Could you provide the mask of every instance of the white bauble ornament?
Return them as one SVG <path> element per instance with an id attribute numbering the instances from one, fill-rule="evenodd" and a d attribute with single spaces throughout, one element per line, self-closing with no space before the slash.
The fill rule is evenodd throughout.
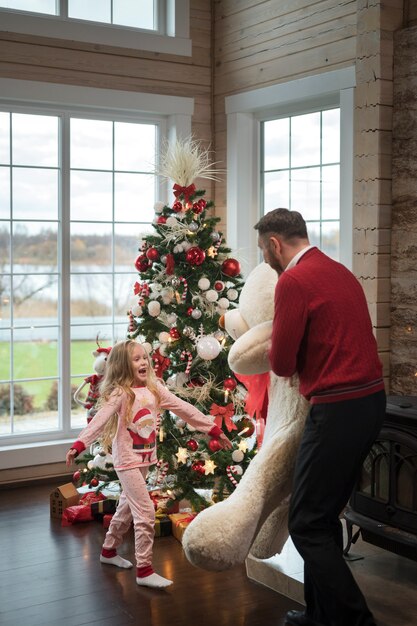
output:
<path id="1" fill-rule="evenodd" d="M 140 344 L 144 349 L 147 353 L 149 355 L 150 355 L 153 349 L 151 344 L 148 342 L 144 342 Z"/>
<path id="2" fill-rule="evenodd" d="M 221 346 L 219 342 L 215 337 L 211 336 L 201 337 L 198 342 L 196 347 L 198 355 L 204 360 L 212 360 L 217 357 L 221 350 Z"/>
<path id="3" fill-rule="evenodd" d="M 168 332 L 163 331 L 159 334 L 158 338 L 161 343 L 168 343 L 170 339 L 170 336 Z"/>
<path id="4" fill-rule="evenodd" d="M 162 213 L 164 207 L 164 203 L 159 201 L 156 201 L 154 205 L 154 209 L 155 213 L 160 214 Z"/>
<path id="5" fill-rule="evenodd" d="M 200 319 L 202 315 L 202 311 L 200 309 L 196 308 L 195 310 L 194 308 L 191 314 L 191 315 L 193 318 L 194 319 Z"/>
<path id="6" fill-rule="evenodd" d="M 131 310 L 132 314 L 136 317 L 140 317 L 141 316 L 143 311 L 142 308 L 139 304 L 137 304 L 133 306 Z"/>
<path id="7" fill-rule="evenodd" d="M 159 302 L 157 301 L 150 301 L 148 305 L 148 310 L 149 314 L 153 317 L 158 317 L 161 311 L 161 307 Z"/>
<path id="8" fill-rule="evenodd" d="M 191 222 L 188 226 L 190 232 L 194 233 L 198 231 L 199 227 L 197 223 L 195 222 Z"/>
<path id="9" fill-rule="evenodd" d="M 176 217 L 172 216 L 169 216 L 166 221 L 166 225 L 170 227 L 175 227 L 178 225 L 178 221 Z"/>
<path id="10" fill-rule="evenodd" d="M 165 265 L 167 261 L 167 257 L 166 255 L 162 255 L 160 259 L 162 264 L 164 264 Z"/>
<path id="11" fill-rule="evenodd" d="M 200 289 L 205 291 L 205 290 L 209 289 L 210 285 L 210 282 L 208 278 L 204 277 L 202 277 L 198 282 L 198 286 Z"/>
<path id="12" fill-rule="evenodd" d="M 242 450 L 238 449 L 233 451 L 232 456 L 233 461 L 237 462 L 237 463 L 241 462 L 244 458 L 244 453 Z"/>
<path id="13" fill-rule="evenodd" d="M 167 320 L 168 324 L 172 325 L 176 323 L 177 319 L 177 315 L 175 313 L 171 313 L 167 315 Z"/>
<path id="14" fill-rule="evenodd" d="M 226 295 L 229 300 L 234 301 L 238 298 L 238 291 L 235 289 L 232 288 L 228 290 Z"/>
<path id="15" fill-rule="evenodd" d="M 181 429 L 185 428 L 186 424 L 185 420 L 181 419 L 183 418 L 178 418 L 176 421 L 176 426 L 180 429 Z"/>
<path id="16" fill-rule="evenodd" d="M 207 291 L 206 291 L 205 295 L 208 301 L 211 302 L 215 302 L 217 301 L 219 296 L 217 291 L 211 289 Z"/>
<path id="17" fill-rule="evenodd" d="M 222 308 L 223 309 L 228 309 L 230 305 L 230 301 L 226 298 L 223 297 L 218 300 L 218 306 Z"/>

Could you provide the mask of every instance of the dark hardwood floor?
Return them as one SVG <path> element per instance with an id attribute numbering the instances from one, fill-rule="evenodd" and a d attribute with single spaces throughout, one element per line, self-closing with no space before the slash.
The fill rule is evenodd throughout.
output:
<path id="1" fill-rule="evenodd" d="M 99 555 L 105 531 L 99 521 L 82 523 L 68 527 L 62 527 L 59 520 L 51 519 L 49 513 L 49 495 L 56 485 L 52 484 L 11 489 L 0 491 L 0 625 L 5 626 L 77 626 L 87 624 L 106 626 L 122 626 L 134 624 L 145 626 L 282 626 L 286 610 L 303 607 L 263 586 L 256 585 L 247 579 L 244 566 L 223 573 L 212 573 L 194 568 L 185 557 L 180 543 L 174 537 L 156 538 L 154 546 L 154 566 L 159 573 L 174 580 L 174 584 L 166 590 L 154 590 L 138 587 L 135 582 L 134 570 L 123 570 L 99 563 Z M 129 533 L 119 554 L 134 561 L 133 534 Z"/>

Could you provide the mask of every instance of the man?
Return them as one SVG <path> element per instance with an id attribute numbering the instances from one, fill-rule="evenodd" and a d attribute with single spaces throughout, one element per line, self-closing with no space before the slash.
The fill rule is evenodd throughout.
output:
<path id="1" fill-rule="evenodd" d="M 289 531 L 295 545 L 304 560 L 304 589 L 306 612 L 288 611 L 285 623 L 295 626 L 375 626 L 375 622 L 363 596 L 343 558 L 342 526 L 339 517 L 351 494 L 362 465 L 380 429 L 384 418 L 386 401 L 381 366 L 365 297 L 360 284 L 350 271 L 309 244 L 305 222 L 300 213 L 280 208 L 265 215 L 255 226 L 259 236 L 258 242 L 265 260 L 279 275 L 275 296 L 275 312 L 270 357 L 272 370 L 279 376 L 290 377 L 297 372 L 300 380 L 300 392 L 312 403 L 297 457 L 289 516 Z"/>

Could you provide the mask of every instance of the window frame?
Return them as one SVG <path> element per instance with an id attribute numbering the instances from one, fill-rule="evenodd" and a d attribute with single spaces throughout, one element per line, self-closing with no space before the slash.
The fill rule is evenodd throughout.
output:
<path id="1" fill-rule="evenodd" d="M 192 43 L 190 37 L 190 7 L 189 0 L 158 0 L 158 14 L 161 18 L 162 26 L 159 31 L 153 31 L 78 19 L 68 17 L 67 4 L 66 0 L 60 0 L 62 7 L 62 15 L 55 16 L 5 8 L 0 8 L 1 30 L 8 32 L 56 38 L 103 45 L 184 56 L 192 56 Z"/>
<path id="2" fill-rule="evenodd" d="M 341 132 L 340 145 L 340 261 L 350 269 L 352 268 L 353 251 L 352 247 L 353 163 L 353 123 L 355 76 L 355 67 L 350 67 L 333 71 L 226 97 L 227 133 L 227 169 L 228 173 L 227 190 L 227 238 L 230 246 L 241 252 L 243 273 L 247 274 L 260 260 L 256 232 L 253 228 L 247 228 L 247 224 L 253 225 L 260 219 L 260 201 L 261 197 L 260 166 L 261 159 L 260 130 L 261 122 L 275 117 L 313 111 L 334 106 L 340 107 Z"/>
<path id="3" fill-rule="evenodd" d="M 191 120 L 194 109 L 194 98 L 126 92 L 51 84 L 0 78 L 0 94 L 7 94 L 7 97 L 0 96 L 0 111 L 34 113 L 57 115 L 63 119 L 62 126 L 63 141 L 69 141 L 69 129 L 70 117 L 75 115 L 89 117 L 93 115 L 95 119 L 108 119 L 112 116 L 122 121 L 147 121 L 159 124 L 161 131 L 160 140 L 190 137 L 191 133 Z M 63 394 L 66 404 L 60 408 L 60 427 L 56 431 L 36 433 L 8 435 L 0 438 L 0 470 L 12 467 L 20 467 L 59 461 L 63 460 L 62 452 L 78 433 L 79 429 L 71 428 L 70 379 L 69 363 L 60 355 L 60 376 L 65 390 Z M 67 284 L 63 284 L 62 302 L 59 322 L 63 352 L 70 342 L 69 289 L 70 272 L 68 268 Z M 60 209 L 59 218 L 66 211 L 68 217 L 69 179 L 70 166 L 68 149 L 61 153 L 67 159 L 59 163 L 63 173 L 65 170 L 69 176 L 62 176 L 62 198 L 67 200 Z M 58 271 L 61 272 L 62 265 L 69 262 L 70 255 L 69 224 L 59 222 L 59 228 L 67 228 L 62 235 L 62 246 L 59 251 Z M 166 202 L 170 199 L 169 185 L 168 181 L 160 187 L 159 200 Z"/>

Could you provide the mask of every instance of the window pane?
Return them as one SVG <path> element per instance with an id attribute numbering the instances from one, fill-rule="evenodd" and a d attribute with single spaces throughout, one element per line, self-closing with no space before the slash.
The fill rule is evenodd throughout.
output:
<path id="1" fill-rule="evenodd" d="M 109 170 L 112 168 L 113 158 L 113 123 L 110 121 L 106 121 L 78 119 L 71 119 L 71 168 L 81 168 L 100 170 L 100 169 Z"/>
<path id="2" fill-rule="evenodd" d="M 38 115 L 18 114 L 13 114 L 12 121 L 12 156 L 14 165 L 24 165 L 58 167 L 58 118 Z"/>
<path id="3" fill-rule="evenodd" d="M 13 219 L 58 219 L 58 174 L 57 170 L 46 170 L 30 168 L 13 168 Z"/>
<path id="4" fill-rule="evenodd" d="M 76 220 L 87 220 L 112 221 L 113 192 L 113 179 L 111 173 L 101 172 L 71 171 L 71 219 Z"/>
<path id="5" fill-rule="evenodd" d="M 80 272 L 93 271 L 91 272 L 111 271 L 112 253 L 112 228 L 111 224 L 77 223 L 72 223 L 71 228 L 71 255 L 72 271 Z"/>
<path id="6" fill-rule="evenodd" d="M 69 17 L 100 22 L 111 23 L 111 0 L 88 0 L 88 3 L 84 0 L 68 0 L 68 13 Z"/>
<path id="7" fill-rule="evenodd" d="M 150 125 L 126 123 L 119 123 L 115 122 L 115 169 L 121 171 L 150 172 L 155 170 L 156 129 L 155 125 Z"/>
<path id="8" fill-rule="evenodd" d="M 319 249 L 321 246 L 320 227 L 320 223 L 318 222 L 307 222 L 307 229 L 309 237 L 310 244 L 318 247 Z"/>
<path id="9" fill-rule="evenodd" d="M 34 337 L 35 335 L 35 329 L 37 326 L 54 325 L 58 324 L 58 276 L 51 274 L 44 275 L 26 274 L 14 275 L 13 286 L 13 304 L 14 326 L 27 327 L 29 328 L 23 332 Z M 56 330 L 43 328 L 37 330 L 49 339 Z"/>
<path id="10" fill-rule="evenodd" d="M 291 209 L 299 211 L 303 216 L 305 220 L 320 220 L 320 168 L 305 168 L 307 169 L 291 170 Z"/>
<path id="11" fill-rule="evenodd" d="M 9 381 L 11 376 L 10 367 L 11 349 L 10 351 L 11 342 L 11 334 L 10 330 L 6 330 L 0 329 L 0 380 Z M 1 396 L 2 392 L 0 392 L 0 418 L 2 414 L 2 401 Z"/>
<path id="12" fill-rule="evenodd" d="M 10 219 L 10 167 L 0 167 L 0 219 Z"/>
<path id="13" fill-rule="evenodd" d="M 10 272 L 10 227 L 9 223 L 5 222 L 0 222 L 0 272 L 5 273 Z"/>
<path id="14" fill-rule="evenodd" d="M 142 0 L 139 2 L 136 0 L 113 0 L 113 22 L 117 24 L 146 29 L 153 29 L 157 27 L 154 24 L 154 0 Z"/>
<path id="15" fill-rule="evenodd" d="M 75 428 L 80 429 L 84 428 L 87 424 L 87 409 L 80 405 L 75 402 L 73 398 L 76 391 L 81 385 L 84 385 L 80 392 L 80 396 L 79 397 L 80 401 L 84 401 L 89 389 L 89 385 L 85 384 L 85 377 L 72 377 L 71 380 L 71 428 Z M 92 374 L 95 372 L 91 372 Z"/>
<path id="16" fill-rule="evenodd" d="M 71 314 L 72 322 L 80 323 L 84 324 L 89 323 L 111 323 L 112 301 L 113 282 L 111 274 L 79 274 L 71 276 Z"/>
<path id="17" fill-rule="evenodd" d="M 126 269 L 130 270 L 131 269 L 138 254 L 145 234 L 154 234 L 154 230 L 151 225 L 133 223 L 135 224 L 116 224 L 114 229 L 115 235 L 115 265 L 117 270 Z"/>
<path id="18" fill-rule="evenodd" d="M 339 247 L 340 249 L 339 240 L 340 236 L 339 229 L 339 222 L 322 222 L 322 237 L 321 248 L 323 252 L 327 254 L 336 260 L 340 259 L 339 258 Z"/>
<path id="19" fill-rule="evenodd" d="M 17 273 L 32 273 L 37 272 L 41 273 L 57 271 L 58 255 L 57 228 L 57 223 L 45 222 L 21 222 L 15 221 L 13 225 L 13 251 L 14 271 Z"/>
<path id="20" fill-rule="evenodd" d="M 114 289 L 115 297 L 115 316 L 117 316 L 119 324 L 125 320 L 128 324 L 127 312 L 131 307 L 133 303 L 133 283 L 138 280 L 138 276 L 119 274 L 115 274 L 115 285 Z"/>
<path id="21" fill-rule="evenodd" d="M 289 166 L 289 118 L 286 118 L 264 122 L 264 169 L 267 171 L 277 169 L 287 169 Z"/>
<path id="22" fill-rule="evenodd" d="M 10 164 L 10 113 L 0 112 L 0 164 Z"/>
<path id="23" fill-rule="evenodd" d="M 0 275 L 0 327 L 10 327 L 11 307 L 11 280 L 9 276 Z M 2 378 L 1 374 L 0 378 Z"/>
<path id="24" fill-rule="evenodd" d="M 14 379 L 17 380 L 35 378 L 52 377 L 56 377 L 58 373 L 58 346 L 57 341 L 58 333 L 58 329 L 56 328 L 41 328 L 19 329 L 15 330 L 14 335 L 14 348 L 13 355 Z M 37 406 L 42 407 L 46 398 L 45 393 L 45 389 L 49 389 L 49 381 L 39 381 L 40 385 L 39 390 L 39 396 L 36 401 Z"/>
<path id="25" fill-rule="evenodd" d="M 17 383 L 13 385 L 14 397 L 14 415 L 13 422 L 14 426 L 13 431 L 16 433 L 21 433 L 25 434 L 30 433 L 40 432 L 57 429 L 59 425 L 58 410 L 47 410 L 48 401 L 53 395 L 54 381 L 47 380 L 45 381 L 38 381 Z"/>
<path id="26" fill-rule="evenodd" d="M 327 166 L 322 168 L 322 219 L 334 219 L 338 220 L 340 215 L 340 182 L 339 178 L 340 172 L 339 164 L 334 166 Z"/>
<path id="27" fill-rule="evenodd" d="M 0 435 L 6 435 L 11 434 L 11 391 L 11 387 L 9 383 L 5 384 L 0 384 Z M 4 354 L 3 353 L 3 347 L 1 342 L 0 345 L 0 355 Z"/>
<path id="28" fill-rule="evenodd" d="M 264 175 L 264 214 L 278 207 L 289 208 L 289 171 L 284 171 L 282 172 L 276 172 Z"/>
<path id="29" fill-rule="evenodd" d="M 56 0 L 2 0 L 0 3 L 0 7 L 27 11 L 39 13 L 44 13 L 52 15 L 56 15 Z"/>
<path id="30" fill-rule="evenodd" d="M 297 167 L 309 165 L 316 165 L 320 163 L 320 112 L 296 116 L 291 118 L 291 167 Z"/>
<path id="31" fill-rule="evenodd" d="M 115 174 L 115 220 L 127 222 L 135 221 L 146 222 L 151 222 L 155 216 L 154 212 L 155 196 L 155 182 L 153 176 L 142 174 Z"/>
<path id="32" fill-rule="evenodd" d="M 340 109 L 332 109 L 334 110 L 322 111 L 322 163 L 339 163 L 340 159 Z"/>
<path id="33" fill-rule="evenodd" d="M 93 365 L 95 358 L 92 353 L 98 348 L 97 340 L 102 347 L 107 347 L 112 345 L 112 327 L 109 325 L 106 326 L 76 325 L 71 326 L 71 342 L 70 346 L 71 354 L 71 375 L 84 377 L 94 373 Z"/>

